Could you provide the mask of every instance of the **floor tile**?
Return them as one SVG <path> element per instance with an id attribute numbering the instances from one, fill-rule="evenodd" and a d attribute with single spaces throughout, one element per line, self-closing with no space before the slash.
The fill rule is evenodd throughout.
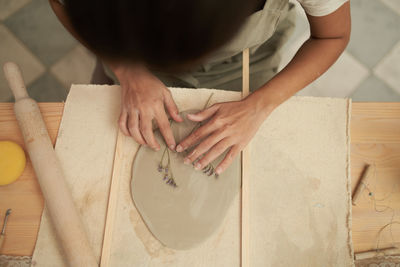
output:
<path id="1" fill-rule="evenodd" d="M 351 95 L 356 89 L 363 80 L 369 75 L 369 71 L 366 67 L 345 51 L 331 68 L 317 80 L 299 92 L 298 95 L 320 96 L 331 97 L 347 97 Z"/>
<path id="2" fill-rule="evenodd" d="M 399 94 L 387 86 L 384 82 L 374 75 L 370 75 L 367 79 L 365 79 L 351 96 L 353 101 L 355 102 L 359 101 L 360 102 L 400 102 L 400 94 Z"/>
<path id="3" fill-rule="evenodd" d="M 364 64 L 371 68 L 373 68 L 382 58 L 400 39 L 400 16 L 380 1 L 376 0 L 351 0 L 352 26 L 352 31 L 351 40 L 348 47 L 348 51 Z"/>
<path id="4" fill-rule="evenodd" d="M 35 0 L 25 6 L 4 22 L 15 35 L 26 44 L 35 55 L 48 67 L 49 67 L 75 47 L 77 42 L 63 27 L 56 17 L 50 7 L 48 0 Z"/>
<path id="5" fill-rule="evenodd" d="M 400 15 L 400 1 L 398 0 L 380 0 L 389 7 Z"/>
<path id="6" fill-rule="evenodd" d="M 22 7 L 32 0 L 0 0 L 0 20 L 4 20 L 5 19 Z"/>
<path id="7" fill-rule="evenodd" d="M 28 87 L 28 92 L 30 96 L 34 99 L 39 102 L 56 102 L 65 101 L 68 91 L 55 77 L 48 72 L 43 75 Z"/>
<path id="8" fill-rule="evenodd" d="M 376 67 L 374 70 L 375 74 L 386 83 L 393 89 L 400 93 L 400 42 L 398 42 L 396 46 L 390 51 Z"/>
<path id="9" fill-rule="evenodd" d="M 91 76 L 95 66 L 96 60 L 95 56 L 85 48 L 79 44 L 77 47 L 67 54 L 54 65 L 51 67 L 51 71 L 54 76 L 63 84 L 65 88 L 69 88 L 73 84 L 86 84 L 90 83 Z"/>
<path id="10" fill-rule="evenodd" d="M 4 63 L 8 61 L 13 61 L 17 63 L 20 67 L 26 84 L 30 83 L 44 73 L 45 69 L 38 59 L 12 34 L 4 25 L 0 23 L 0 61 L 1 69 Z M 5 102 L 12 98 L 12 94 L 3 75 L 1 70 L 0 78 L 0 102 Z"/>

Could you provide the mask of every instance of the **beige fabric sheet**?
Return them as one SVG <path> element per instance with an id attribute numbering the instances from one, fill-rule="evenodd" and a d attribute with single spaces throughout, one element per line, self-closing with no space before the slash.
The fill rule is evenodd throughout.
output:
<path id="1" fill-rule="evenodd" d="M 345 99 L 294 97 L 274 111 L 261 127 L 251 144 L 251 193 L 250 211 L 251 233 L 251 266 L 351 266 L 353 256 L 350 227 L 349 149 L 348 138 L 350 101 Z M 56 151 L 59 157 L 91 242 L 96 255 L 100 257 L 105 217 L 117 132 L 117 120 L 119 113 L 119 86 L 108 86 L 73 85 L 67 100 L 56 146 Z M 235 199 L 220 229 L 203 244 L 189 251 L 176 251 L 162 246 L 149 232 L 133 204 L 130 193 L 131 167 L 138 146 L 132 139 L 124 137 L 124 144 L 121 181 L 119 191 L 109 266 L 240 266 L 240 196 Z M 39 266 L 64 266 L 61 254 L 45 210 L 32 262 Z M 213 102 L 240 100 L 240 93 L 206 89 L 184 89 L 170 88 L 180 110 L 200 108 L 207 100 L 211 92 L 215 93 Z"/>

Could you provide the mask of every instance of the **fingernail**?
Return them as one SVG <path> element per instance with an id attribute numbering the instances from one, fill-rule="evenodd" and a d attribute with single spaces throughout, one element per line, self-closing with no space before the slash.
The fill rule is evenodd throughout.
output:
<path id="1" fill-rule="evenodd" d="M 189 165 L 190 164 L 190 160 L 187 158 L 184 159 L 184 164 Z"/>
<path id="2" fill-rule="evenodd" d="M 223 170 L 219 167 L 218 167 L 215 172 L 218 176 L 222 171 Z"/>
<path id="3" fill-rule="evenodd" d="M 176 148 L 177 153 L 178 152 L 182 152 L 183 150 L 182 146 L 180 145 L 179 144 Z"/>
<path id="4" fill-rule="evenodd" d="M 161 149 L 158 147 L 153 148 L 156 150 L 154 151 L 159 151 Z"/>
<path id="5" fill-rule="evenodd" d="M 200 170 L 201 168 L 201 164 L 200 163 L 196 163 L 195 166 L 195 170 Z"/>
<path id="6" fill-rule="evenodd" d="M 175 148 L 175 145 L 171 145 L 168 147 L 172 150 L 176 149 Z"/>

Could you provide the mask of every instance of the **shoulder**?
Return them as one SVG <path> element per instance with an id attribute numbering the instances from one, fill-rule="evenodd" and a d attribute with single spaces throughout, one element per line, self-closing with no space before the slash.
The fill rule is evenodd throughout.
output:
<path id="1" fill-rule="evenodd" d="M 301 5 L 304 9 L 307 14 L 313 16 L 324 16 L 329 14 L 335 11 L 345 3 L 349 1 L 350 0 L 297 0 Z"/>

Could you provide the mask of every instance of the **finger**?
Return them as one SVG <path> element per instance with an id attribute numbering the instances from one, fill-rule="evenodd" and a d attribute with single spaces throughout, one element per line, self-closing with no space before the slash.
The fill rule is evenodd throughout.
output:
<path id="1" fill-rule="evenodd" d="M 219 106 L 220 105 L 216 104 L 204 110 L 194 114 L 188 114 L 187 116 L 189 120 L 198 122 L 203 121 L 209 118 L 217 112 L 219 108 Z"/>
<path id="2" fill-rule="evenodd" d="M 239 154 L 242 149 L 240 146 L 236 145 L 234 146 L 231 147 L 231 148 L 228 152 L 225 157 L 219 164 L 216 168 L 214 172 L 218 175 L 225 171 L 229 166 L 237 155 Z"/>
<path id="3" fill-rule="evenodd" d="M 176 152 L 181 152 L 192 146 L 197 143 L 202 139 L 206 137 L 214 131 L 217 130 L 216 124 L 210 121 L 196 130 L 184 139 L 176 148 Z"/>
<path id="4" fill-rule="evenodd" d="M 169 90 L 167 89 L 165 94 L 164 97 L 164 103 L 167 110 L 170 115 L 174 120 L 178 122 L 182 122 L 183 120 L 181 116 L 179 115 L 179 111 L 175 103 Z"/>
<path id="5" fill-rule="evenodd" d="M 151 117 L 144 115 L 140 114 L 139 119 L 140 119 L 139 124 L 139 128 L 142 135 L 145 140 L 147 145 L 156 150 L 160 150 L 160 146 L 156 140 L 152 129 L 152 121 Z"/>
<path id="6" fill-rule="evenodd" d="M 198 170 L 202 169 L 219 156 L 225 151 L 232 145 L 231 141 L 229 138 L 225 138 L 212 147 L 206 155 L 198 161 L 195 165 L 195 169 Z"/>
<path id="7" fill-rule="evenodd" d="M 133 111 L 129 113 L 128 120 L 128 129 L 130 134 L 137 143 L 144 145 L 146 145 L 146 142 L 143 137 L 139 129 L 139 115 L 137 111 Z"/>
<path id="8" fill-rule="evenodd" d="M 128 114 L 125 110 L 122 110 L 120 114 L 119 120 L 118 121 L 119 127 L 124 135 L 129 136 L 130 136 L 130 134 L 127 126 Z"/>
<path id="9" fill-rule="evenodd" d="M 163 110 L 159 112 L 159 113 L 156 117 L 156 121 L 157 123 L 161 133 L 164 138 L 166 143 L 171 150 L 174 150 L 176 145 L 172 131 L 170 125 L 169 121 L 166 115 L 164 110 Z"/>
<path id="10" fill-rule="evenodd" d="M 200 143 L 184 160 L 184 164 L 189 164 L 193 162 L 202 155 L 208 151 L 215 145 L 223 139 L 223 134 L 218 132 L 217 134 L 217 132 L 211 135 Z"/>

